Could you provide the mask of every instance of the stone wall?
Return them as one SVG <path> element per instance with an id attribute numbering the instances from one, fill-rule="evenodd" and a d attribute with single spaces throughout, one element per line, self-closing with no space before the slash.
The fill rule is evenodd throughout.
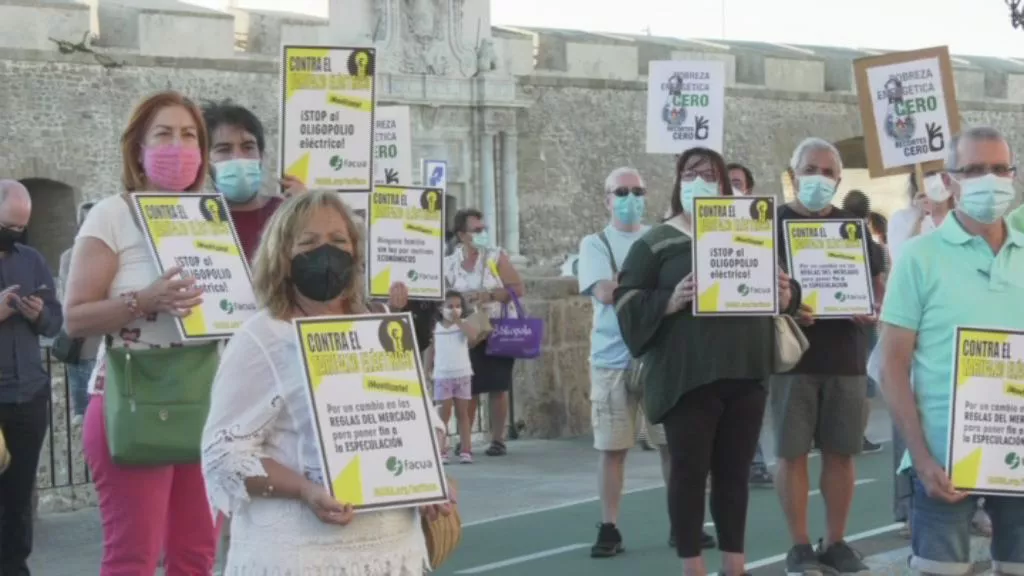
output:
<path id="1" fill-rule="evenodd" d="M 526 278 L 527 295 L 522 301 L 528 315 L 546 320 L 542 354 L 538 359 L 516 361 L 513 395 L 515 424 L 523 436 L 543 438 L 571 437 L 587 434 L 591 431 L 588 368 L 592 314 L 590 299 L 579 295 L 576 278 Z"/>
<path id="2" fill-rule="evenodd" d="M 536 263 L 558 262 L 567 253 L 576 253 L 581 237 L 605 225 L 609 216 L 603 205 L 603 183 L 608 173 L 618 166 L 634 166 L 644 175 L 648 189 L 648 219 L 659 217 L 668 205 L 674 182 L 674 157 L 645 154 L 646 82 L 584 79 L 548 76 L 519 77 L 519 95 L 532 103 L 519 114 L 519 190 L 522 222 L 521 251 Z M 818 136 L 836 143 L 863 135 L 855 95 L 842 93 L 782 92 L 749 87 L 729 87 L 726 92 L 725 159 L 743 163 L 754 171 L 759 193 L 782 194 L 781 175 L 788 164 L 794 147 L 805 137 Z M 959 101 L 964 125 L 989 124 L 1004 129 L 1017 153 L 1024 151 L 1024 134 L 1012 129 L 1024 122 L 1024 106 L 1012 103 Z M 861 158 L 843 158 L 847 168 L 866 168 Z"/>

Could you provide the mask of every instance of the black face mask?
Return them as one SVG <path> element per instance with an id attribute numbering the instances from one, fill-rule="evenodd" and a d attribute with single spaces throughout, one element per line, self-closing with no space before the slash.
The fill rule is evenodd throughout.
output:
<path id="1" fill-rule="evenodd" d="M 300 294 L 315 301 L 326 302 L 334 299 L 341 295 L 352 283 L 354 275 L 353 266 L 354 262 L 351 254 L 331 244 L 324 244 L 314 249 L 297 255 L 291 260 L 291 282 Z"/>
<path id="2" fill-rule="evenodd" d="M 23 243 L 24 231 L 17 231 L 6 228 L 0 227 L 0 252 L 8 252 L 12 250 L 15 243 Z"/>

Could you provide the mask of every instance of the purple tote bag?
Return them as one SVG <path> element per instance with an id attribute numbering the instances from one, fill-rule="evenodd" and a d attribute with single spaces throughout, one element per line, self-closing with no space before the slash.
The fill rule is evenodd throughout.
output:
<path id="1" fill-rule="evenodd" d="M 537 358 L 541 353 L 541 344 L 543 339 L 544 323 L 543 319 L 526 317 L 523 309 L 516 295 L 512 290 L 508 290 L 516 309 L 518 318 L 508 318 L 508 302 L 503 305 L 501 318 L 491 320 L 494 329 L 488 339 L 486 354 L 493 356 L 527 359 Z"/>

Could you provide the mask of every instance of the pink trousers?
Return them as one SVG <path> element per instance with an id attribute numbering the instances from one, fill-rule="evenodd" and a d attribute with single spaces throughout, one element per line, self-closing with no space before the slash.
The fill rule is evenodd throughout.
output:
<path id="1" fill-rule="evenodd" d="M 98 497 L 104 532 L 104 553 L 99 576 L 153 576 L 162 555 L 166 576 L 206 576 L 211 574 L 215 563 L 218 534 L 207 498 L 200 463 L 154 467 L 123 467 L 113 463 L 107 443 L 102 396 L 93 396 L 86 411 L 83 434 L 84 452 L 91 471 Z"/>

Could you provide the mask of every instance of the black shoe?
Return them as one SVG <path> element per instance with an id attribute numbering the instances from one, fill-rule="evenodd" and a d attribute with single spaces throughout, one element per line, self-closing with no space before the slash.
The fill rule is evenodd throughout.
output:
<path id="1" fill-rule="evenodd" d="M 876 453 L 882 451 L 883 447 L 879 444 L 874 443 L 865 438 L 864 437 L 862 445 L 862 453 L 867 454 Z"/>
<path id="2" fill-rule="evenodd" d="M 597 542 L 592 546 L 591 553 L 591 558 L 604 558 L 613 557 L 620 553 L 624 552 L 621 533 L 614 524 L 606 523 L 598 524 L 599 532 Z"/>
<path id="3" fill-rule="evenodd" d="M 786 559 L 786 572 L 787 576 L 824 576 L 826 572 L 819 560 L 818 555 L 814 549 L 810 544 L 794 545 L 788 553 Z"/>
<path id="4" fill-rule="evenodd" d="M 869 568 L 863 563 L 861 555 L 846 543 L 841 541 L 831 545 L 827 550 L 823 550 L 823 543 L 819 541 L 818 552 L 818 559 L 821 565 L 842 576 L 863 575 L 871 574 Z"/>
<path id="5" fill-rule="evenodd" d="M 717 542 L 714 537 L 705 531 L 702 533 L 701 544 L 702 549 L 712 549 L 717 546 Z M 674 534 L 670 533 L 668 543 L 671 548 L 676 548 L 676 542 Z"/>
<path id="6" fill-rule="evenodd" d="M 751 487 L 764 488 L 773 488 L 773 477 L 764 464 L 755 464 L 751 466 L 749 478 L 749 483 Z"/>

